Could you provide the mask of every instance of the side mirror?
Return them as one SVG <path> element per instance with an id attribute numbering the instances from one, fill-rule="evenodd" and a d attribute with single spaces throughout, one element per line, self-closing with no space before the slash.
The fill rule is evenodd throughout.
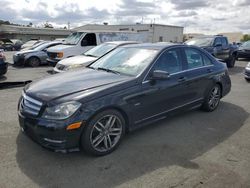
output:
<path id="1" fill-rule="evenodd" d="M 165 80 L 170 78 L 170 74 L 168 72 L 159 70 L 154 70 L 151 77 L 152 80 Z"/>
<path id="2" fill-rule="evenodd" d="M 88 41 L 86 40 L 82 40 L 81 42 L 81 46 L 87 46 L 88 45 Z"/>

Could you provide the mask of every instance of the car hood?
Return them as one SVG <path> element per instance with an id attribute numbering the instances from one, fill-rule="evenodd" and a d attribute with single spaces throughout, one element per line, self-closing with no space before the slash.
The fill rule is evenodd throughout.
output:
<path id="1" fill-rule="evenodd" d="M 60 44 L 62 45 L 57 45 L 53 47 L 48 48 L 48 50 L 46 51 L 51 52 L 57 52 L 68 49 L 76 46 L 74 45 L 68 45 Z"/>
<path id="2" fill-rule="evenodd" d="M 52 100 L 61 98 L 75 93 L 80 92 L 91 90 L 92 93 L 94 89 L 99 89 L 99 87 L 111 85 L 126 81 L 131 79 L 131 77 L 114 74 L 103 71 L 99 71 L 90 69 L 81 69 L 83 70 L 71 71 L 64 73 L 54 75 L 41 80 L 34 83 L 32 83 L 25 88 L 25 93 L 30 96 L 36 99 L 44 102 L 48 102 Z"/>
<path id="3" fill-rule="evenodd" d="M 76 56 L 64 59 L 58 62 L 58 64 L 61 64 L 67 66 L 72 65 L 85 64 L 90 63 L 96 60 L 97 59 L 96 57 L 92 57 L 83 55 L 79 55 L 77 56 Z"/>
<path id="4" fill-rule="evenodd" d="M 28 50 L 23 50 L 16 53 L 16 55 L 21 55 L 22 54 L 29 53 L 38 52 L 35 50 L 30 50 L 26 49 Z"/>

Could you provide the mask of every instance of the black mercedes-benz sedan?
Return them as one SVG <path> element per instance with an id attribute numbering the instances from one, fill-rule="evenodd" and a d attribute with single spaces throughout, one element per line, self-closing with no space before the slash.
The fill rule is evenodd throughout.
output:
<path id="1" fill-rule="evenodd" d="M 201 107 L 204 111 L 214 111 L 218 106 L 221 98 L 227 94 L 231 88 L 231 83 L 226 66 L 218 61 L 205 51 L 197 47 L 192 46 L 158 43 L 154 44 L 137 44 L 118 48 L 101 58 L 82 70 L 72 71 L 49 77 L 31 84 L 24 89 L 18 105 L 19 122 L 22 130 L 34 140 L 42 145 L 55 151 L 70 151 L 78 148 L 82 148 L 88 153 L 96 155 L 105 155 L 115 150 L 120 143 L 125 133 L 157 120 L 164 119 L 169 113 Z"/>

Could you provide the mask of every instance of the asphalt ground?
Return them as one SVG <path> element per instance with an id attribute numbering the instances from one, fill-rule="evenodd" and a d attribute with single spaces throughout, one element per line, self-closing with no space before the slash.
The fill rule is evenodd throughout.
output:
<path id="1" fill-rule="evenodd" d="M 22 188 L 37 187 L 68 187 L 95 188 L 128 187 L 135 188 L 144 187 L 148 188 L 157 187 L 161 188 L 168 187 L 174 188 L 179 187 L 198 187 L 227 188 L 250 187 L 250 83 L 246 82 L 242 73 L 247 62 L 246 60 L 237 61 L 235 68 L 229 70 L 232 83 L 232 90 L 221 102 L 217 110 L 210 113 L 195 110 L 175 115 L 126 135 L 120 147 L 112 154 L 102 157 L 91 157 L 82 152 L 67 153 L 67 154 L 51 152 L 35 143 L 20 131 L 17 115 L 17 103 L 23 87 L 17 87 L 0 90 L 0 179 L 0 188 L 7 188 L 18 187 Z M 5 77 L 0 78 L 0 82 L 27 80 L 37 80 L 50 75 L 46 72 L 52 69 L 48 66 L 36 68 L 15 68 L 11 66 Z M 7 59 L 11 63 L 11 52 L 6 52 Z"/>

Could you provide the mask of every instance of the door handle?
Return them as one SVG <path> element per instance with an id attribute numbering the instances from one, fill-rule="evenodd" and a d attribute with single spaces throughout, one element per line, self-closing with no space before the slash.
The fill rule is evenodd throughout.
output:
<path id="1" fill-rule="evenodd" d="M 178 80 L 178 82 L 183 82 L 187 80 L 187 78 L 185 77 L 180 77 Z"/>

